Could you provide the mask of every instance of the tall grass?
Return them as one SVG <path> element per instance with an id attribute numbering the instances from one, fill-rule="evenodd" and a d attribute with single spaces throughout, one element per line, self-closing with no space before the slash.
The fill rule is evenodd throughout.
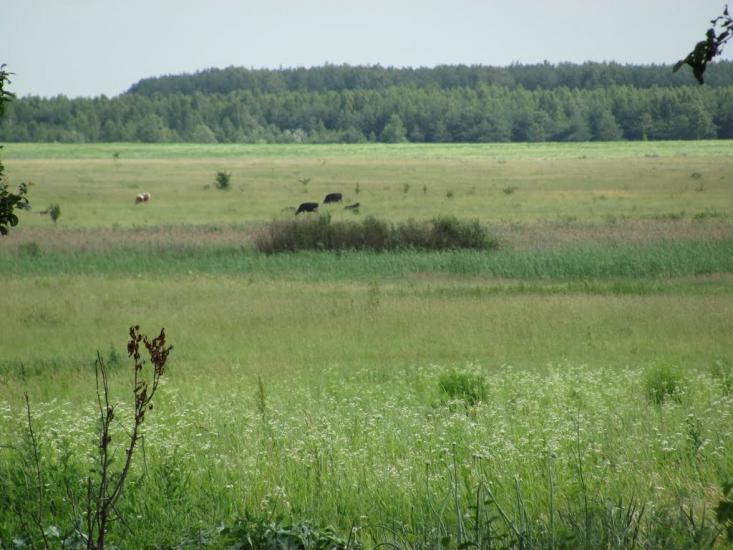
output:
<path id="1" fill-rule="evenodd" d="M 32 253 L 27 253 L 26 246 L 0 255 L 0 271 L 8 276 L 35 275 L 138 275 L 162 276 L 191 272 L 212 274 L 273 277 L 277 279 L 310 281 L 365 280 L 376 278 L 404 278 L 416 273 L 442 273 L 522 280 L 575 281 L 603 279 L 623 280 L 695 276 L 733 272 L 733 239 L 701 242 L 669 241 L 643 243 L 579 244 L 555 250 L 498 250 L 486 251 L 464 250 L 428 251 L 405 250 L 384 252 L 364 251 L 325 252 L 307 251 L 270 255 L 231 245 L 211 248 L 157 245 L 143 245 L 92 251 L 44 251 L 42 242 L 32 248 Z"/>
<path id="2" fill-rule="evenodd" d="M 167 277 L 97 276 L 24 277 L 5 281 L 4 314 L 15 322 L 7 324 L 0 342 L 0 398 L 12 399 L 18 387 L 37 390 L 44 399 L 77 395 L 85 388 L 84 373 L 93 373 L 89 350 L 101 349 L 108 363 L 119 363 L 113 357 L 125 355 L 116 338 L 131 320 L 141 318 L 153 326 L 164 325 L 178 340 L 174 369 L 234 377 L 260 370 L 288 377 L 294 371 L 320 369 L 328 365 L 381 369 L 428 362 L 452 363 L 479 359 L 493 365 L 508 362 L 527 368 L 539 368 L 554 360 L 616 367 L 661 359 L 696 367 L 717 359 L 732 359 L 728 343 L 733 326 L 733 295 L 729 281 L 683 285 L 629 281 L 628 288 L 619 283 L 533 283 L 491 282 L 428 274 L 397 280 L 318 281 L 270 280 L 262 276 L 244 277 L 186 273 Z"/>
<path id="3" fill-rule="evenodd" d="M 332 525 L 343 541 L 350 536 L 369 547 L 378 544 L 401 548 L 455 547 L 480 540 L 495 547 L 678 548 L 711 544 L 718 530 L 711 510 L 721 496 L 720 483 L 733 466 L 730 399 L 706 372 L 686 372 L 680 381 L 681 397 L 658 404 L 645 399 L 643 366 L 617 369 L 554 364 L 541 371 L 476 364 L 437 365 L 426 363 L 402 368 L 360 369 L 326 368 L 281 379 L 270 375 L 215 378 L 204 372 L 182 384 L 162 384 L 156 411 L 145 423 L 145 460 L 134 463 L 130 483 L 119 504 L 126 523 L 114 522 L 108 541 L 124 548 L 154 546 L 221 547 L 221 533 L 262 530 L 258 525 L 280 525 L 284 534 L 294 530 L 287 525 Z M 44 457 L 45 507 L 40 524 L 51 533 L 69 533 L 74 501 L 83 497 L 86 458 L 95 428 L 93 400 L 74 408 L 61 401 L 41 403 L 33 408 L 33 422 Z M 15 483 L 24 466 L 20 446 L 3 446 L 0 458 L 0 540 L 28 539 L 15 506 L 32 513 L 35 492 Z M 463 408 L 443 399 L 445 381 L 458 373 L 487 380 L 480 399 Z M 0 401 L 0 438 L 20 443 L 25 429 L 22 409 Z M 260 388 L 266 387 L 266 414 L 262 414 Z"/>

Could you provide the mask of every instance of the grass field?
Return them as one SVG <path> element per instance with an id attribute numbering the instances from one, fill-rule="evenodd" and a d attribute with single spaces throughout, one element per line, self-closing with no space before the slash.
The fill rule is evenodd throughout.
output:
<path id="1" fill-rule="evenodd" d="M 726 218 L 731 215 L 729 166 L 733 145 L 727 142 L 659 142 L 578 145 L 562 144 L 452 145 L 344 146 L 289 146 L 95 145 L 10 144 L 4 148 L 7 170 L 13 181 L 32 181 L 36 212 L 55 202 L 63 209 L 58 225 L 71 228 L 179 224 L 242 224 L 260 222 L 284 215 L 282 209 L 308 201 L 322 201 L 327 192 L 342 192 L 347 203 L 360 202 L 362 214 L 391 220 L 428 219 L 440 214 L 476 218 L 484 222 L 585 221 L 612 221 L 616 219 Z M 219 192 L 213 184 L 217 170 L 232 173 L 231 190 Z M 154 200 L 143 206 L 134 206 L 134 196 L 143 191 L 151 192 Z M 38 215 L 25 215 L 24 226 L 47 225 L 49 220 Z M 335 217 L 349 217 L 353 214 L 336 207 L 327 208 Z"/>
<path id="2" fill-rule="evenodd" d="M 32 210 L 0 245 L 3 325 L 0 334 L 0 547 L 78 544 L 97 423 L 94 362 L 98 350 L 110 368 L 119 417 L 128 422 L 130 369 L 125 348 L 129 326 L 138 322 L 149 335 L 164 327 L 174 348 L 155 406 L 144 421 L 145 449 L 136 458 L 108 541 L 123 548 L 228 547 L 273 525 L 274 538 L 332 526 L 348 547 L 427 548 L 686 548 L 725 544 L 724 524 L 716 523 L 714 508 L 725 498 L 721 486 L 733 473 L 733 145 L 729 142 L 414 146 L 254 146 L 10 144 L 2 152 L 11 181 L 31 181 Z M 306 252 L 266 255 L 252 249 L 252 236 L 286 206 L 320 198 L 332 190 L 362 204 L 359 215 L 329 207 L 334 218 L 428 219 L 440 213 L 481 220 L 501 244 L 492 251 Z M 232 190 L 219 192 L 212 184 L 217 170 L 232 171 Z M 39 462 L 35 461 L 22 393 L 28 392 Z M 63 209 L 57 225 L 38 212 L 53 202 Z M 118 461 L 123 455 L 124 429 L 114 425 Z M 153 193 L 150 204 L 134 206 L 133 197 L 142 190 Z"/>

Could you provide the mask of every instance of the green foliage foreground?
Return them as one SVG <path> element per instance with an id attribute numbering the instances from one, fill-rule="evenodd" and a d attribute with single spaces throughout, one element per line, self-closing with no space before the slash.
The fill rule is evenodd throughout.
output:
<path id="1" fill-rule="evenodd" d="M 466 543 L 480 547 L 684 548 L 719 540 L 722 532 L 710 513 L 722 496 L 719 484 L 733 466 L 731 397 L 717 378 L 707 372 L 687 372 L 679 381 L 679 398 L 658 403 L 645 397 L 640 368 L 593 368 L 556 364 L 539 371 L 470 363 L 450 368 L 427 363 L 403 368 L 355 369 L 326 368 L 281 379 L 247 377 L 217 382 L 205 374 L 189 379 L 196 392 L 161 381 L 159 404 L 145 425 L 145 459 L 134 462 L 129 485 L 118 507 L 126 523 L 113 522 L 108 541 L 129 548 L 163 546 L 258 548 L 257 540 L 311 542 L 292 546 L 304 548 L 346 547 L 346 539 L 401 548 L 457 548 Z M 34 474 L 27 428 L 18 410 L 3 404 L 0 436 L 14 445 L 0 449 L 0 538 L 7 547 L 14 540 L 39 543 L 40 533 L 31 518 L 59 542 L 74 535 L 74 504 L 84 502 L 86 473 L 96 424 L 92 403 L 70 408 L 59 401 L 34 405 L 33 419 L 41 455 L 41 489 Z M 466 380 L 485 380 L 480 401 L 459 390 L 444 398 L 447 380 L 456 380 L 460 371 Z M 332 524 L 339 537 L 319 529 Z M 341 547 L 316 543 L 341 540 Z"/>

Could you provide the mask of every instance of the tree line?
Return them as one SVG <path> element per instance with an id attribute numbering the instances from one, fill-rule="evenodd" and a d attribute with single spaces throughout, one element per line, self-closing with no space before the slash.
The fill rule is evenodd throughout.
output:
<path id="1" fill-rule="evenodd" d="M 169 75 L 144 79 L 133 85 L 128 92 L 148 96 L 158 93 L 169 94 L 179 92 L 191 95 L 196 92 L 225 94 L 236 91 L 250 91 L 257 94 L 281 93 L 291 91 L 310 91 L 383 90 L 393 87 L 439 88 L 443 90 L 459 88 L 472 88 L 482 84 L 532 90 L 566 87 L 572 89 L 594 89 L 617 85 L 627 85 L 638 88 L 686 86 L 698 83 L 691 72 L 673 73 L 673 65 L 624 65 L 617 63 L 588 62 L 581 64 L 566 63 L 554 64 L 546 62 L 539 64 L 515 64 L 505 67 L 453 65 L 443 65 L 432 68 L 401 68 L 376 66 L 326 65 L 312 68 L 250 69 L 241 67 L 211 68 L 193 74 Z M 719 62 L 711 65 L 706 76 L 707 86 L 722 86 L 733 85 L 733 62 Z"/>
<path id="2" fill-rule="evenodd" d="M 240 89 L 224 93 L 184 92 L 126 93 L 113 98 L 104 97 L 71 99 L 61 96 L 52 98 L 24 97 L 8 105 L 5 118 L 0 122 L 0 141 L 114 142 L 293 143 L 412 142 L 486 142 L 583 141 L 733 138 L 733 85 L 709 86 L 662 86 L 640 87 L 627 84 L 585 88 L 555 87 L 528 89 L 523 87 L 481 83 L 454 87 L 400 85 L 371 89 L 258 91 Z"/>

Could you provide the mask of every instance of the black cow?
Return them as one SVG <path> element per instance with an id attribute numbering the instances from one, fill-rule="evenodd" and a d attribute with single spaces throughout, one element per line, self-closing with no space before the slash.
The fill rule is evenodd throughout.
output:
<path id="1" fill-rule="evenodd" d="M 327 194 L 324 200 L 324 204 L 341 202 L 343 197 L 342 193 L 330 193 L 328 194 Z"/>
<path id="2" fill-rule="evenodd" d="M 313 212 L 318 210 L 319 204 L 312 202 L 304 202 L 306 203 L 301 203 L 297 210 L 296 209 L 295 216 L 302 212 Z"/>
<path id="3" fill-rule="evenodd" d="M 359 209 L 360 205 L 361 204 L 357 202 L 350 205 L 345 206 L 344 209 L 355 210 Z"/>

